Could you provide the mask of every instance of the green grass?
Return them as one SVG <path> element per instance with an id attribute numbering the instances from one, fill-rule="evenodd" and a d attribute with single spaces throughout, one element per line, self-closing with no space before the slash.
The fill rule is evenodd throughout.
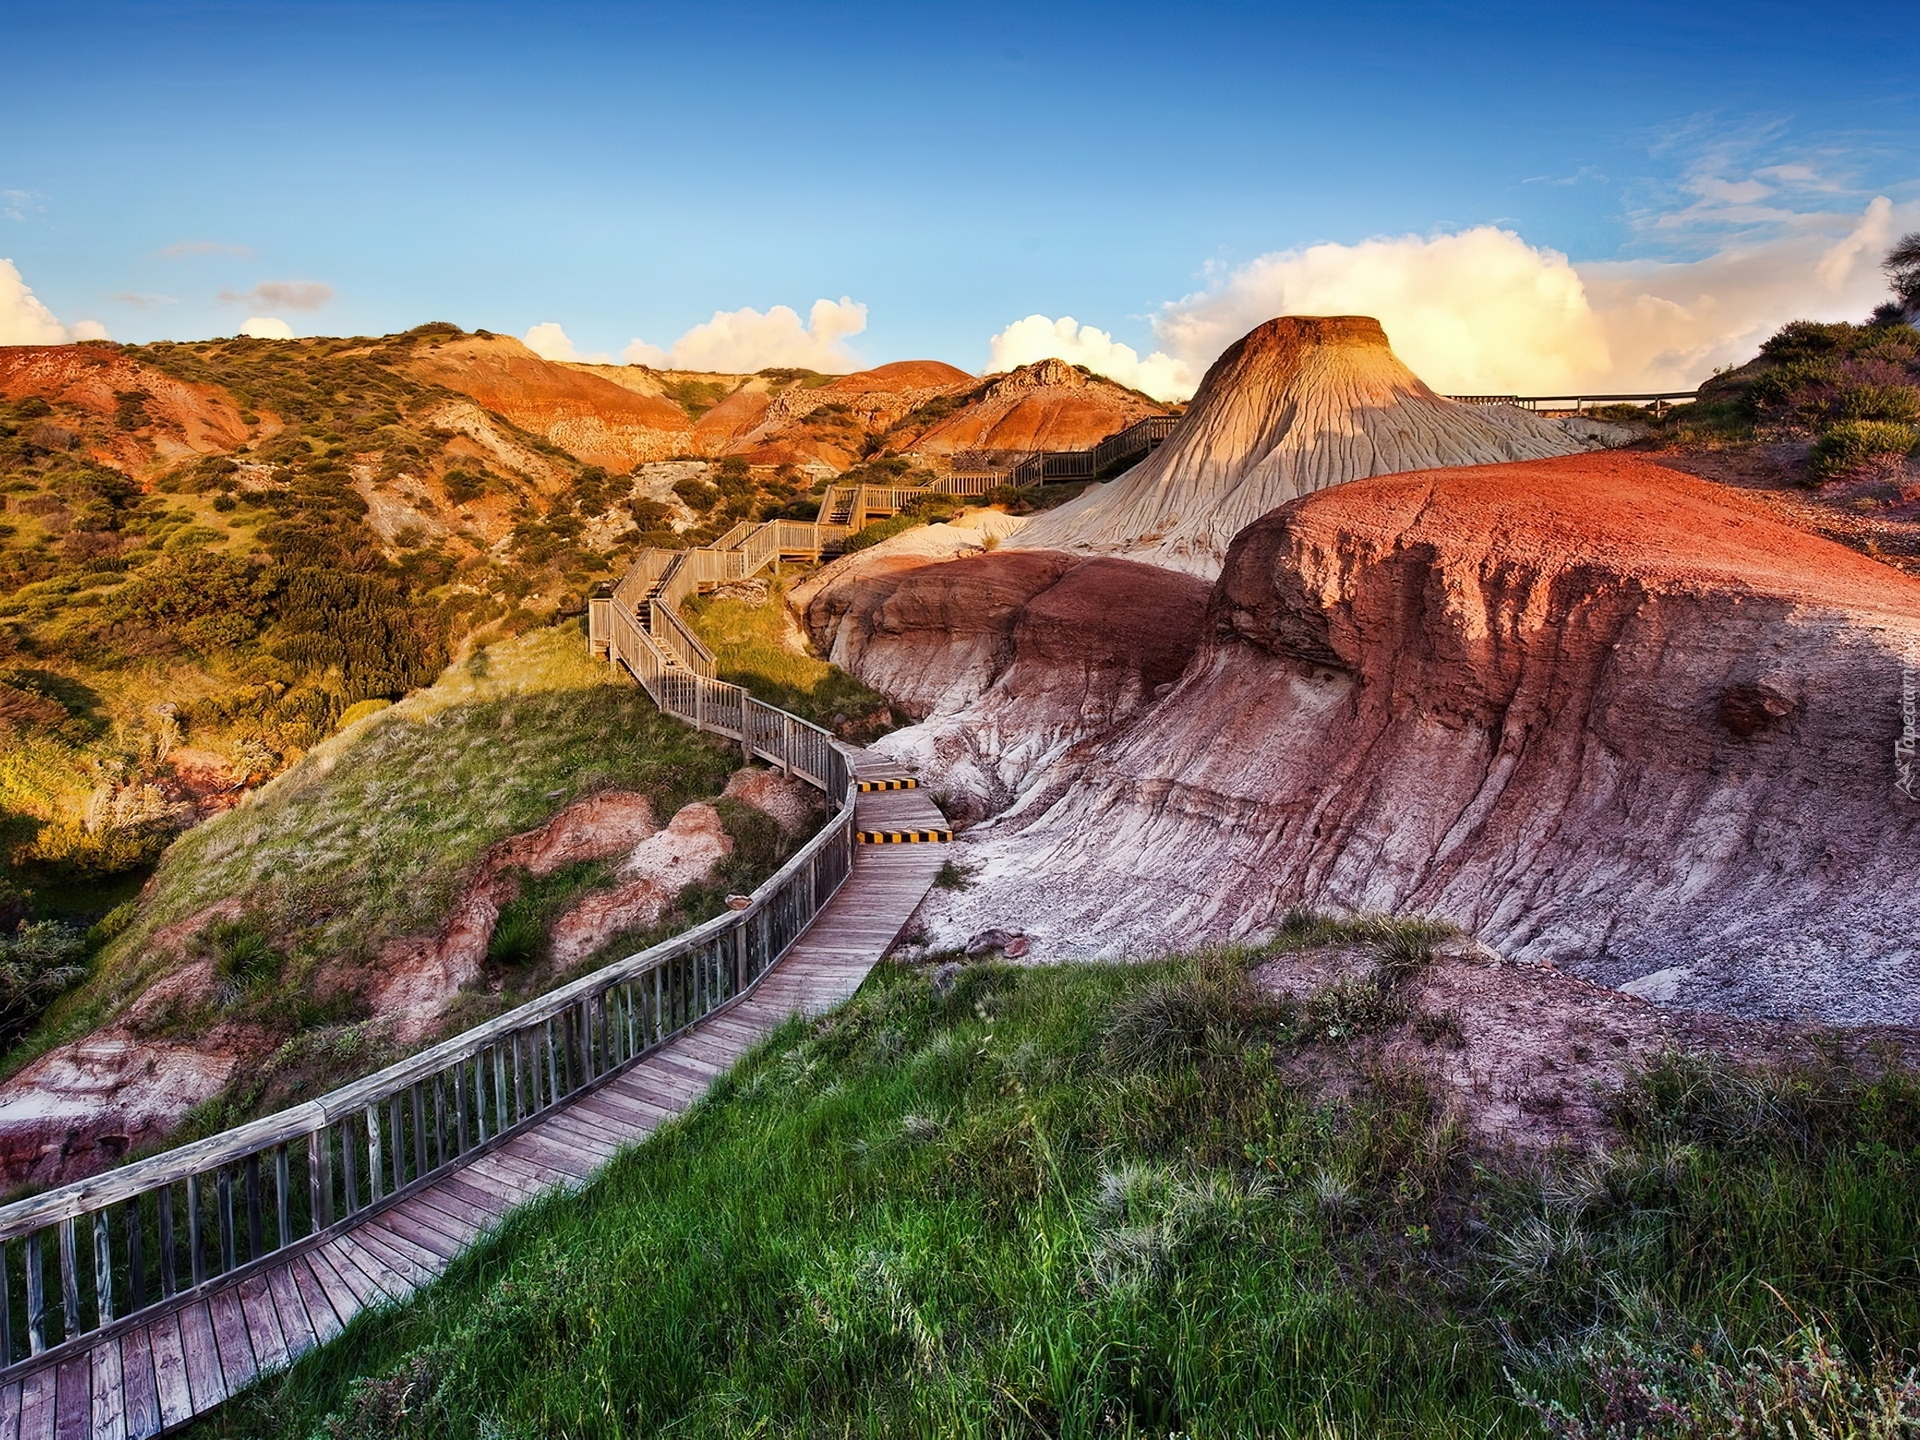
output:
<path id="1" fill-rule="evenodd" d="M 719 678 L 749 688 L 756 698 L 805 718 L 857 743 L 868 743 L 895 725 L 885 697 L 833 665 L 814 656 L 786 605 L 783 587 L 776 580 L 764 602 L 693 596 L 683 607 L 691 627 L 714 654 Z"/>
<path id="2" fill-rule="evenodd" d="M 352 1017 L 317 1000 L 319 972 L 371 963 L 385 941 L 437 927 L 483 850 L 500 839 L 536 827 L 574 799 L 610 787 L 648 794 L 660 823 L 690 800 L 715 797 L 739 762 L 734 749 L 663 716 L 631 680 L 589 657 L 577 624 L 569 622 L 490 648 L 397 705 L 381 708 L 317 747 L 238 808 L 205 822 L 173 842 L 125 927 L 102 950 L 89 981 L 53 1008 L 35 1036 L 8 1057 L 9 1068 L 104 1021 L 177 960 L 154 936 L 224 900 L 237 900 L 286 960 L 277 986 L 258 990 L 248 1001 L 267 1018 L 296 1029 Z"/>
<path id="3" fill-rule="evenodd" d="M 1920 1322 L 1920 1095 L 1909 1078 L 1755 1075 L 1677 1059 L 1654 1068 L 1618 1104 L 1626 1141 L 1611 1158 L 1560 1156 L 1525 1164 L 1471 1147 L 1421 1080 L 1325 1038 L 1323 1003 L 1278 1001 L 1244 982 L 1241 953 L 1139 966 L 883 970 L 833 1018 L 785 1026 L 684 1120 L 615 1162 L 588 1191 L 525 1211 L 408 1306 L 361 1319 L 343 1339 L 204 1422 L 201 1436 L 1246 1435 L 1457 1437 L 1543 1433 L 1523 1390 L 1580 1414 L 1606 1402 L 1598 1380 L 1621 1355 L 1653 1355 L 1699 1369 L 1760 1343 L 1794 1349 L 1808 1326 L 1864 1366 L 1878 1344 L 1908 1345 Z M 1413 964 L 1429 934 L 1353 931 Z M 1650 1428 L 1606 1434 L 1723 1434 Z"/>

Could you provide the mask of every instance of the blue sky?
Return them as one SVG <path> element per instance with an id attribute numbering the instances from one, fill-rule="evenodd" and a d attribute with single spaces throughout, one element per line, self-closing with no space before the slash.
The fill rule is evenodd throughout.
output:
<path id="1" fill-rule="evenodd" d="M 718 312 L 850 298 L 866 325 L 830 339 L 849 364 L 930 355 L 978 370 L 1013 321 L 1069 317 L 1103 334 L 1005 343 L 992 359 L 1052 343 L 1094 360 L 1121 347 L 1190 371 L 1265 305 L 1326 300 L 1398 313 L 1423 286 L 1461 291 L 1453 328 L 1506 312 L 1529 285 L 1563 308 L 1572 283 L 1595 316 L 1585 340 L 1542 339 L 1528 317 L 1488 320 L 1482 351 L 1538 350 L 1522 369 L 1576 380 L 1655 378 L 1658 363 L 1695 367 L 1783 313 L 1855 313 L 1876 288 L 1868 252 L 1892 229 L 1920 227 L 1920 28 L 1909 5 L 1701 6 L 732 6 L 229 4 L 7 6 L 8 78 L 0 97 L 0 250 L 51 315 L 132 341 L 229 333 L 250 316 L 277 317 L 298 333 L 380 333 L 437 318 L 516 334 L 554 323 L 580 352 L 618 355 L 636 338 L 662 348 Z M 1408 313 L 1397 326 L 1469 380 L 1501 378 L 1440 354 L 1448 324 Z M 1651 303 L 1692 314 L 1684 335 L 1619 329 Z M 1498 297 L 1473 293 L 1489 271 L 1516 266 Z M 1441 256 L 1430 241 L 1479 235 Z"/>

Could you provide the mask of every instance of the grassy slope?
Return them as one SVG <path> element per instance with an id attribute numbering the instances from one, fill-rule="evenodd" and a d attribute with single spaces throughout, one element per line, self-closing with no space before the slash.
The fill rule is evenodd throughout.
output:
<path id="1" fill-rule="evenodd" d="M 271 972 L 230 996 L 211 995 L 157 1022 L 156 1034 L 196 1034 L 217 1020 L 253 1020 L 289 1037 L 286 1060 L 318 1084 L 386 1058 L 353 1046 L 316 1070 L 306 1053 L 361 1015 L 326 979 L 371 961 L 386 939 L 433 929 L 486 846 L 536 826 L 573 800 L 609 786 L 646 793 L 661 823 L 689 800 L 716 797 L 739 762 L 736 750 L 664 717 L 631 680 L 589 657 L 577 624 L 569 622 L 484 650 L 425 690 L 346 728 L 236 809 L 207 822 L 175 841 L 120 935 L 97 958 L 88 981 L 54 1008 L 39 1029 L 8 1058 L 8 1068 L 104 1022 L 175 961 L 172 950 L 151 944 L 154 934 L 236 896 L 279 955 Z M 741 847 L 717 891 L 759 882 L 791 849 L 754 813 L 724 801 L 723 814 Z M 455 1020 L 465 1025 L 558 978 L 537 967 L 508 974 L 499 994 L 460 1007 Z M 667 920 L 678 929 L 721 902 L 702 892 Z M 590 872 L 560 877 L 579 888 L 605 879 Z M 242 1109 L 287 1097 L 271 1086 Z M 207 1123 L 236 1116 L 225 1107 Z"/>
<path id="2" fill-rule="evenodd" d="M 786 609 L 783 587 L 776 581 L 765 601 L 695 597 L 686 602 L 685 612 L 697 635 L 714 654 L 720 679 L 748 687 L 755 697 L 838 732 L 845 738 L 865 744 L 893 726 L 886 698 L 833 665 L 794 647 L 798 632 Z"/>
<path id="3" fill-rule="evenodd" d="M 1910 1340 L 1919 1317 L 1920 1100 L 1911 1081 L 1757 1080 L 1675 1060 L 1620 1102 L 1627 1144 L 1609 1161 L 1562 1156 L 1530 1167 L 1468 1149 L 1418 1079 L 1372 1071 L 1337 1040 L 1392 1009 L 1380 995 L 1330 994 L 1297 1009 L 1252 994 L 1232 957 L 1134 967 L 967 968 L 945 990 L 924 972 L 884 971 L 831 1020 L 784 1028 L 689 1118 L 618 1161 L 590 1191 L 524 1213 L 410 1306 L 361 1320 L 344 1339 L 204 1423 L 201 1435 L 520 1436 L 905 1434 L 1451 1436 L 1539 1433 L 1513 1384 L 1569 1398 L 1635 1345 L 1672 1357 L 1683 1399 L 1749 1342 L 1792 1342 L 1797 1316 L 1816 1319 L 1855 1355 Z"/>

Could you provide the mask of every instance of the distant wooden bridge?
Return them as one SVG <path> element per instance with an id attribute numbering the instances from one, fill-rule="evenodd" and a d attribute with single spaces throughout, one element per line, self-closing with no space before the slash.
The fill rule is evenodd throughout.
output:
<path id="1" fill-rule="evenodd" d="M 907 772 L 708 675 L 692 675 L 657 646 L 626 606 L 595 611 L 607 638 L 595 646 L 629 670 L 663 709 L 824 791 L 837 808 L 829 824 L 738 909 L 566 985 L 476 1028 L 310 1103 L 0 1208 L 0 1440 L 149 1437 L 182 1425 L 335 1335 L 362 1310 L 404 1300 L 519 1206 L 553 1190 L 584 1186 L 614 1154 L 692 1106 L 718 1076 L 792 1014 L 824 1011 L 851 996 L 924 897 L 947 852 L 944 843 L 862 845 L 863 832 L 949 832 Z"/>

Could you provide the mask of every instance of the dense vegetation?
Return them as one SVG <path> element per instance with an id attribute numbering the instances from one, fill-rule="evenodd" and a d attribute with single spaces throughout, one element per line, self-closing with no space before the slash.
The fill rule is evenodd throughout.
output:
<path id="1" fill-rule="evenodd" d="M 738 750 L 665 717 L 630 680 L 589 657 L 577 623 L 565 623 L 481 650 L 434 684 L 394 706 L 376 706 L 239 807 L 200 824 L 174 842 L 139 901 L 122 904 L 92 930 L 98 956 L 84 969 L 82 937 L 53 921 L 28 926 L 0 944 L 0 1041 L 15 1041 L 0 1073 L 9 1073 L 46 1048 L 120 1019 L 145 1041 L 211 1040 L 256 1057 L 232 1088 L 201 1107 L 175 1141 L 277 1107 L 373 1068 L 401 1052 L 366 1000 L 382 973 L 382 950 L 397 939 L 436 931 L 488 845 L 533 828 L 574 800 L 612 787 L 645 795 L 659 824 L 690 800 L 714 800 L 736 848 L 710 883 L 684 892 L 658 925 L 613 937 L 594 954 L 564 968 L 550 962 L 547 928 L 568 904 L 612 883 L 610 862 L 577 863 L 539 881 L 524 876 L 506 909 L 483 975 L 442 1014 L 435 1033 L 461 1030 L 587 968 L 631 952 L 719 912 L 729 891 L 750 890 L 775 870 L 797 843 L 764 814 L 719 795 L 739 762 Z M 149 987 L 192 960 L 211 960 L 212 982 L 153 1003 L 142 1001 Z M 78 982 L 35 1026 L 40 1008 Z"/>
<path id="2" fill-rule="evenodd" d="M 1819 1066 L 1798 1074 L 1751 1072 L 1674 1055 L 1641 1074 L 1613 1101 L 1618 1149 L 1523 1160 L 1473 1147 L 1420 1074 L 1373 1060 L 1368 1035 L 1393 1024 L 1445 1038 L 1395 998 L 1433 933 L 1414 926 L 1300 920 L 1273 949 L 1344 938 L 1378 946 L 1384 978 L 1288 1001 L 1249 982 L 1243 953 L 1128 967 L 955 965 L 881 971 L 834 1017 L 786 1026 L 683 1121 L 618 1161 L 591 1190 L 523 1212 L 409 1306 L 362 1319 L 346 1337 L 203 1424 L 203 1435 L 461 1436 L 774 1435 L 1833 1436 L 1914 1434 L 1920 1414 L 1909 1346 L 1920 1316 L 1920 1090 L 1910 1078 Z"/>
<path id="3" fill-rule="evenodd" d="M 516 633 L 571 605 L 620 558 L 579 544 L 585 519 L 606 511 L 627 487 L 495 418 L 488 423 L 518 451 L 519 468 L 442 423 L 451 394 L 409 378 L 405 362 L 453 328 L 431 326 L 383 341 L 227 342 L 98 348 L 199 387 L 209 406 L 237 412 L 251 439 L 231 453 L 181 454 L 186 432 L 177 416 L 149 414 L 152 394 L 126 391 L 111 416 L 33 396 L 0 407 L 0 485 L 8 504 L 0 541 L 0 881 L 18 914 L 30 889 L 56 900 L 64 890 L 146 867 L 194 812 L 166 763 L 183 746 L 211 753 L 242 783 L 274 773 L 329 733 L 358 702 L 398 697 L 432 680 L 462 638 Z M 414 520 L 383 520 L 374 511 L 384 492 L 404 500 Z"/>
<path id="4" fill-rule="evenodd" d="M 1760 356 L 1750 364 L 1711 378 L 1701 389 L 1699 401 L 1678 411 L 1664 433 L 1673 440 L 1741 441 L 1795 437 L 1813 440 L 1804 475 L 1811 484 L 1850 474 L 1881 458 L 1896 460 L 1920 450 L 1920 333 L 1905 323 L 1855 324 L 1792 322 L 1763 344 Z"/>

